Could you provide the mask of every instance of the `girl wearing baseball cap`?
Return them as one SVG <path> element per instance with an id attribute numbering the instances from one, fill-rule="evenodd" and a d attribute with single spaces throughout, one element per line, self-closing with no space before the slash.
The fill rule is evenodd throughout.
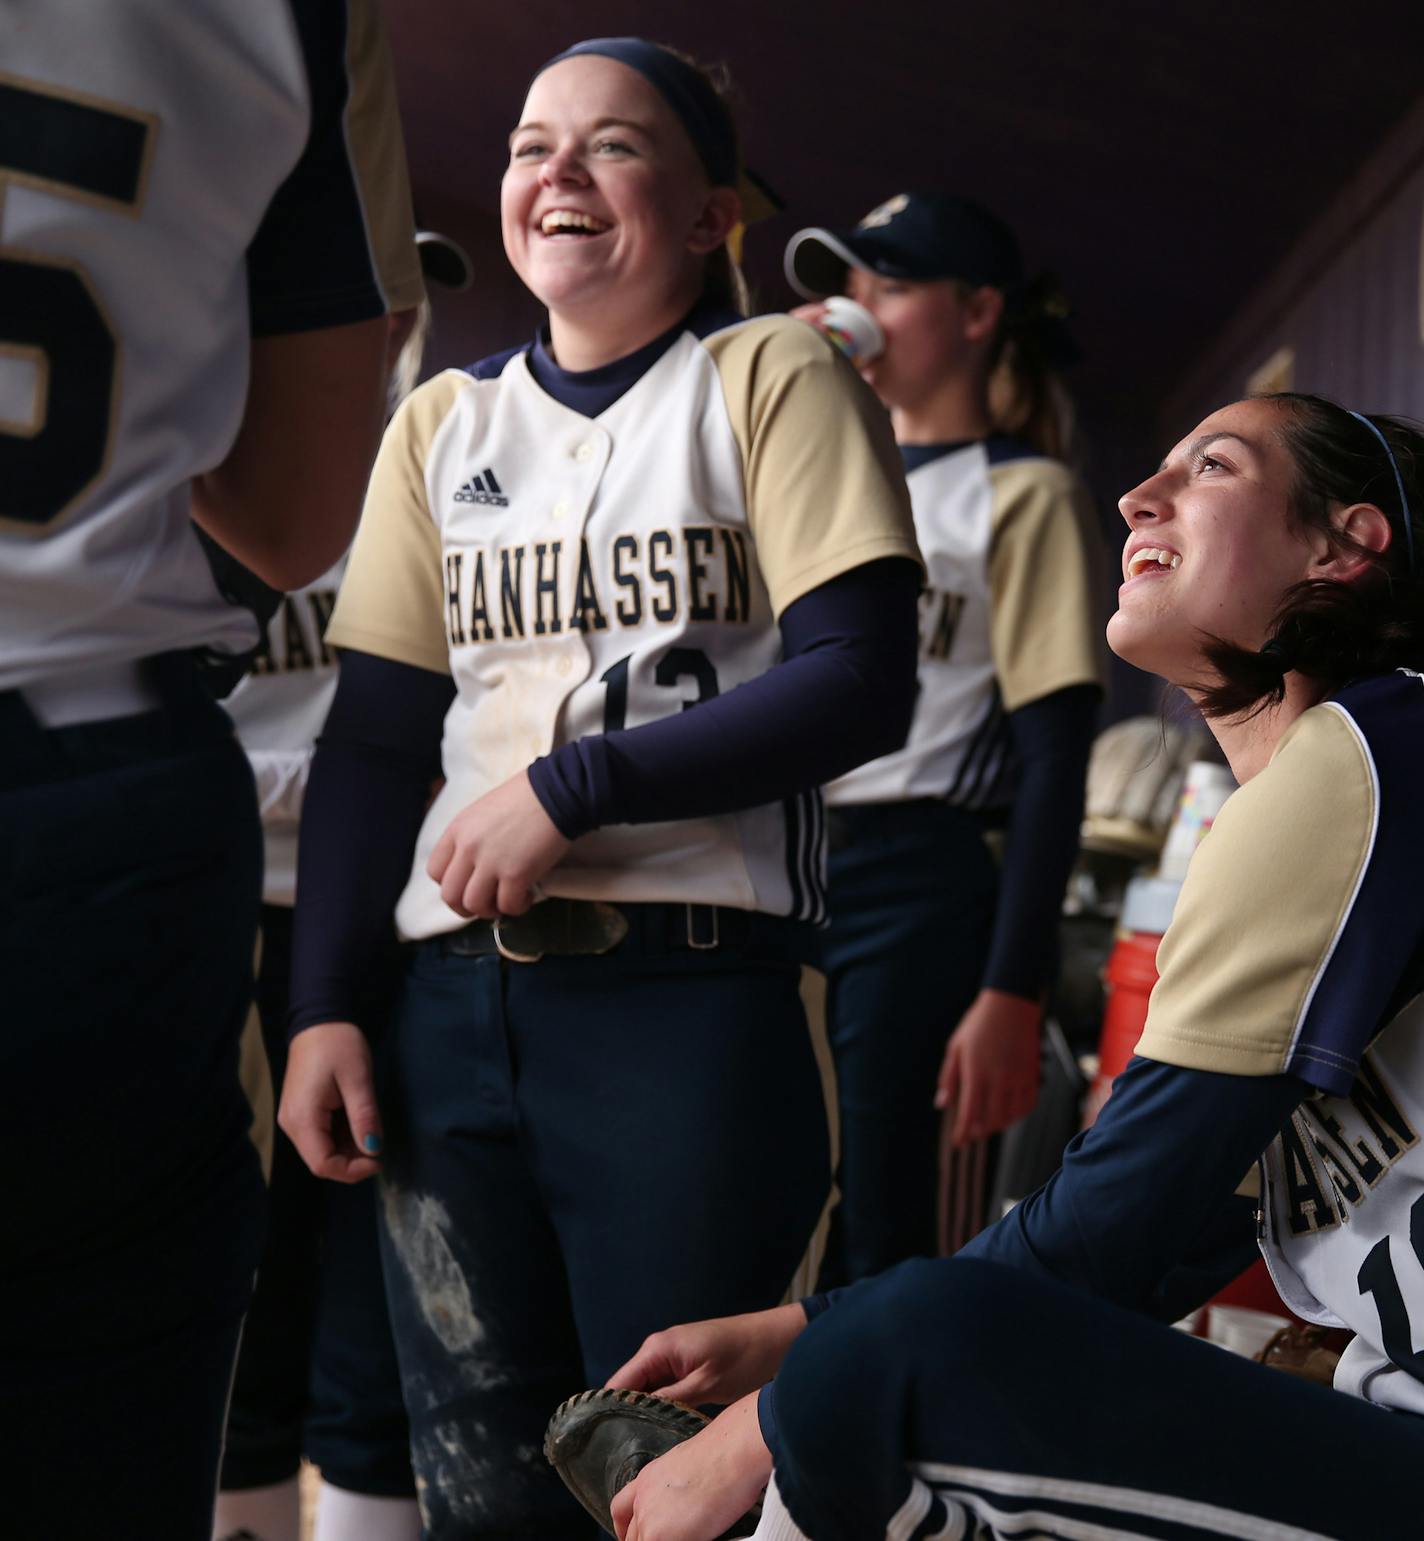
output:
<path id="1" fill-rule="evenodd" d="M 290 1059 L 281 1120 L 314 1171 L 348 1182 L 381 1172 L 382 1248 L 426 1534 L 436 1541 L 576 1541 L 589 1525 L 541 1455 L 548 1413 L 573 1390 L 602 1381 L 659 1323 L 699 1310 L 750 1310 L 783 1298 L 829 1197 L 830 1159 L 820 1082 L 799 993 L 802 926 L 824 915 L 821 784 L 902 741 L 912 708 L 918 553 L 894 444 L 874 399 L 829 341 L 789 318 L 739 316 L 727 243 L 739 216 L 737 143 L 729 114 L 706 75 L 675 52 L 634 37 L 578 43 L 540 68 L 511 135 L 500 209 L 508 259 L 550 316 L 537 339 L 419 386 L 389 426 L 328 638 L 343 650 L 337 695 L 313 766 L 302 836 Z M 365 1029 L 387 1021 L 378 986 L 388 961 L 399 977 L 378 1096 Z"/>
<path id="2" fill-rule="evenodd" d="M 905 193 L 883 202 L 851 230 L 803 229 L 786 249 L 787 278 L 816 303 L 798 313 L 836 332 L 840 316 L 821 299 L 846 294 L 878 323 L 882 346 L 856 362 L 891 413 L 930 576 L 921 597 L 919 693 L 908 743 L 831 784 L 831 922 L 821 944 L 840 1097 L 842 1190 L 825 1277 L 842 1283 L 935 1248 L 936 1106 L 948 1108 L 952 1146 L 945 1242 L 952 1251 L 986 1222 L 996 1135 L 1035 1105 L 1043 999 L 1053 973 L 1058 910 L 1077 844 L 1086 764 L 1104 681 L 1099 590 L 1105 563 L 1096 519 L 1083 485 L 1063 463 L 1066 399 L 1054 371 L 1072 352 L 1053 285 L 1026 282 L 1016 240 L 1006 224 L 977 204 L 959 197 Z M 989 842 L 1002 840 L 1002 861 L 993 860 Z"/>

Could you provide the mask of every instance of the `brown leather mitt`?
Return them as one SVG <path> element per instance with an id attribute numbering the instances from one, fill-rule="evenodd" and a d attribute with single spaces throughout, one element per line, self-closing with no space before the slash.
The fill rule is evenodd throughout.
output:
<path id="1" fill-rule="evenodd" d="M 1344 1348 L 1353 1335 L 1344 1330 L 1293 1322 L 1279 1330 L 1256 1356 L 1258 1362 L 1325 1386 L 1333 1386 L 1335 1370 Z"/>
<path id="2" fill-rule="evenodd" d="M 704 1428 L 710 1420 L 699 1411 L 679 1403 L 637 1391 L 603 1389 L 582 1392 L 561 1404 L 547 1426 L 544 1446 L 546 1457 L 583 1507 L 607 1533 L 612 1534 L 611 1505 L 614 1496 L 650 1462 Z M 729 1529 L 719 1541 L 750 1536 L 757 1526 L 760 1504 Z"/>

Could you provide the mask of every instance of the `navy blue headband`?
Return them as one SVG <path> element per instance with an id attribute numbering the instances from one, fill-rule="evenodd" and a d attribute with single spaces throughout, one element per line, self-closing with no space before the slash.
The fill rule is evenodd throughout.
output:
<path id="1" fill-rule="evenodd" d="M 714 186 L 737 186 L 739 175 L 739 162 L 734 125 L 727 108 L 699 71 L 661 46 L 637 37 L 585 39 L 547 61 L 535 75 L 567 59 L 589 55 L 606 57 L 634 69 L 652 84 L 679 118 Z"/>
<path id="2" fill-rule="evenodd" d="M 1411 510 L 1406 495 L 1401 473 L 1393 451 L 1386 437 L 1369 418 L 1355 411 L 1348 411 L 1350 415 L 1369 429 L 1385 450 L 1394 477 L 1399 499 L 1407 549 L 1408 564 L 1411 572 L 1415 570 L 1415 549 Z"/>

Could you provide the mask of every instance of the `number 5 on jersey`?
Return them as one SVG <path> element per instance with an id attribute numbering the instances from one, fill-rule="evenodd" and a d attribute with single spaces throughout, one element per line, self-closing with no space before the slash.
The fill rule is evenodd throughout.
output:
<path id="1" fill-rule="evenodd" d="M 120 343 L 82 266 L 53 254 L 0 245 L 0 489 L 0 522 L 41 534 L 65 513 L 103 470 L 108 457 L 118 393 Z M 141 209 L 145 174 L 157 125 L 148 115 L 0 74 L 0 242 L 3 238 L 4 200 L 14 184 L 54 197 L 81 199 L 131 217 Z"/>

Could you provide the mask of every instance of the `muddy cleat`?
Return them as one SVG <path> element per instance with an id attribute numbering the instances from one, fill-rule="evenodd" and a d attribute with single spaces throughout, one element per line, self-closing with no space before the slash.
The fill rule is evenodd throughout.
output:
<path id="1" fill-rule="evenodd" d="M 545 1456 L 586 1511 L 611 1535 L 613 1531 L 610 1509 L 613 1497 L 649 1463 L 702 1429 L 711 1421 L 699 1411 L 679 1403 L 637 1391 L 604 1389 L 586 1391 L 565 1401 L 553 1415 L 545 1432 Z M 760 1513 L 760 1504 L 728 1530 L 719 1541 L 752 1535 Z"/>

